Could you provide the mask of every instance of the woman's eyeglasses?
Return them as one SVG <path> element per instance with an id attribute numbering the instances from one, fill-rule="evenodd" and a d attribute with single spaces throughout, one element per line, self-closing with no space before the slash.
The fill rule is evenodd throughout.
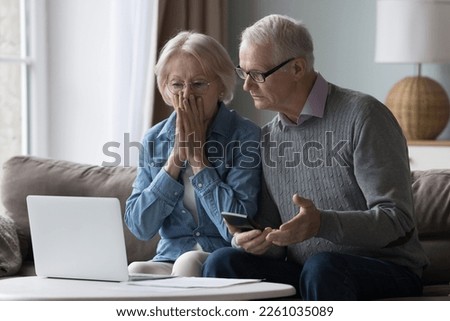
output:
<path id="1" fill-rule="evenodd" d="M 239 77 L 240 78 L 244 80 L 246 79 L 248 75 L 256 82 L 261 83 L 265 82 L 266 78 L 278 70 L 291 61 L 295 59 L 296 58 L 290 58 L 266 72 L 252 71 L 247 72 L 245 71 L 238 65 L 235 69 L 236 72 Z"/>
<path id="2" fill-rule="evenodd" d="M 182 91 L 188 86 L 189 86 L 191 91 L 195 94 L 200 95 L 206 93 L 209 87 L 212 82 L 209 82 L 205 80 L 199 80 L 187 83 L 181 81 L 173 80 L 169 82 L 168 82 L 167 86 L 170 92 L 175 95 L 179 94 Z"/>

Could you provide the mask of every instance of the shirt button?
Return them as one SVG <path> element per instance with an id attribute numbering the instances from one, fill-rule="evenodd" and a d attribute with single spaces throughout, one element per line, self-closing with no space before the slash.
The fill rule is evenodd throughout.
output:
<path id="1" fill-rule="evenodd" d="M 196 232 L 195 234 L 197 237 L 201 235 L 201 233 L 200 232 Z"/>
<path id="2" fill-rule="evenodd" d="M 197 187 L 198 186 L 200 188 L 202 188 L 203 184 L 202 183 L 198 183 Z"/>
<path id="3" fill-rule="evenodd" d="M 181 211 L 183 214 L 187 212 L 184 210 Z"/>
<path id="4" fill-rule="evenodd" d="M 174 195 L 177 196 L 178 194 L 178 192 L 174 192 Z"/>
<path id="5" fill-rule="evenodd" d="M 154 167 L 155 165 L 154 161 L 153 163 L 152 161 L 150 164 L 151 167 Z"/>

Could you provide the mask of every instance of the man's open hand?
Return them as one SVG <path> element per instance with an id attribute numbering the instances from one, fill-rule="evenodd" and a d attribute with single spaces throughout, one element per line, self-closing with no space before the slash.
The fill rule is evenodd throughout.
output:
<path id="1" fill-rule="evenodd" d="M 299 213 L 286 223 L 282 224 L 278 230 L 274 230 L 267 235 L 267 240 L 278 246 L 286 246 L 292 244 L 298 243 L 315 236 L 319 232 L 321 217 L 319 211 L 311 200 L 300 197 L 297 193 L 293 197 L 293 201 L 299 208 Z"/>

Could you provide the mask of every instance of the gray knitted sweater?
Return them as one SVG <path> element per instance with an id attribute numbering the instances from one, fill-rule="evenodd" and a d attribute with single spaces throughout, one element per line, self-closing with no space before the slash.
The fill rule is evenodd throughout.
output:
<path id="1" fill-rule="evenodd" d="M 268 187 L 268 191 L 278 208 L 283 223 L 289 220 L 300 210 L 292 203 L 292 195 L 297 193 L 301 196 L 312 200 L 321 213 L 321 225 L 319 233 L 315 237 L 288 247 L 288 258 L 302 264 L 307 258 L 316 253 L 325 251 L 340 252 L 377 258 L 396 263 L 409 268 L 419 275 L 428 262 L 425 254 L 419 242 L 414 221 L 410 171 L 406 141 L 394 117 L 384 105 L 372 97 L 361 93 L 330 85 L 323 118 L 312 118 L 298 126 L 283 126 L 278 115 L 262 129 L 262 152 L 264 176 Z"/>

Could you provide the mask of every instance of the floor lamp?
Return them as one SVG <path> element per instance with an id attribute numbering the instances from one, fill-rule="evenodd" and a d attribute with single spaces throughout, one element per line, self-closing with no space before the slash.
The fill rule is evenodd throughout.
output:
<path id="1" fill-rule="evenodd" d="M 395 84 L 388 94 L 385 102 L 400 123 L 406 137 L 411 140 L 422 140 L 435 139 L 447 125 L 450 112 L 450 105 L 448 96 L 445 90 L 437 81 L 422 75 L 421 69 L 422 63 L 450 63 L 450 0 L 377 0 L 377 16 L 375 61 L 383 63 L 409 63 L 417 65 L 417 76 L 407 77 Z"/>

